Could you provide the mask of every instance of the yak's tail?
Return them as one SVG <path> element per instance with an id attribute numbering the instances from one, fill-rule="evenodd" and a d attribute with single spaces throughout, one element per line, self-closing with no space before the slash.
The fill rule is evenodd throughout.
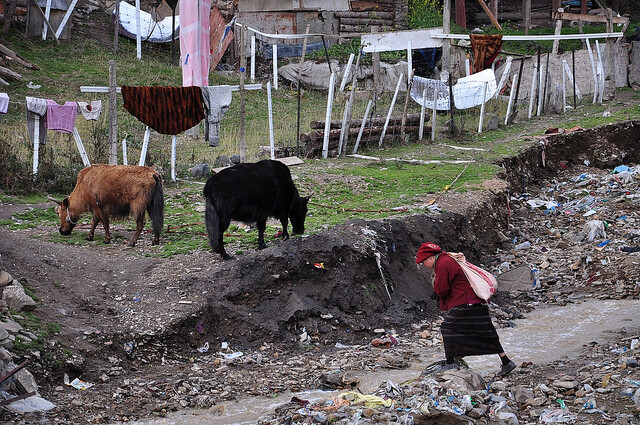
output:
<path id="1" fill-rule="evenodd" d="M 161 177 L 158 175 L 153 175 L 156 183 L 152 201 L 148 211 L 152 221 L 153 233 L 159 237 L 159 236 L 163 228 L 164 218 L 164 205 L 163 186 Z"/>
<path id="2" fill-rule="evenodd" d="M 220 244 L 220 239 L 222 236 L 220 230 L 220 221 L 218 213 L 212 199 L 206 198 L 205 220 L 206 226 L 209 242 L 211 247 L 214 252 L 218 252 L 218 248 Z"/>

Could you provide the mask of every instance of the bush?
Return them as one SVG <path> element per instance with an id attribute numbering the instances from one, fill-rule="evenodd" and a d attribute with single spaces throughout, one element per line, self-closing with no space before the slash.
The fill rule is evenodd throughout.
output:
<path id="1" fill-rule="evenodd" d="M 440 1 L 436 0 L 409 0 L 409 5 L 408 24 L 410 29 L 415 29 L 439 27 L 443 25 L 443 7 Z"/>

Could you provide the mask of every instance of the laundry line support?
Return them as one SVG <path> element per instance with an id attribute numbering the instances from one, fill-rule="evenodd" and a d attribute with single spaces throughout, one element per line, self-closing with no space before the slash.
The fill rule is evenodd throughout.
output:
<path id="1" fill-rule="evenodd" d="M 40 133 L 39 129 L 40 125 L 40 117 L 35 113 L 34 130 L 34 146 L 33 167 L 33 171 L 34 179 L 37 174 L 38 170 L 39 156 L 39 145 Z"/>
<path id="2" fill-rule="evenodd" d="M 431 131 L 431 141 L 435 141 L 436 127 L 436 110 L 437 92 L 438 88 L 434 83 L 434 88 L 433 97 L 434 101 L 432 110 Z M 421 126 L 421 132 L 422 130 L 422 124 Z"/>
<path id="3" fill-rule="evenodd" d="M 91 166 L 91 164 L 86 153 L 84 146 L 78 131 L 76 127 L 74 126 L 72 130 L 72 133 L 77 147 L 84 164 L 85 167 Z"/>
<path id="4" fill-rule="evenodd" d="M 269 130 L 270 150 L 270 159 L 275 160 L 275 151 L 274 132 L 273 119 L 272 104 L 272 100 L 271 83 L 270 80 L 267 84 L 268 111 Z"/>
<path id="5" fill-rule="evenodd" d="M 397 83 L 393 97 L 391 103 L 381 135 L 379 142 L 379 148 L 383 148 L 382 147 L 383 142 L 393 110 L 396 101 L 400 86 L 404 77 L 404 73 L 401 73 Z"/>
<path id="6" fill-rule="evenodd" d="M 365 112 L 358 135 L 356 141 L 354 148 L 353 154 L 357 154 L 358 147 L 364 131 L 371 108 L 373 101 L 371 98 L 368 102 Z"/>
<path id="7" fill-rule="evenodd" d="M 425 106 L 427 90 L 425 87 L 422 92 L 422 99 L 421 106 L 420 119 L 419 138 L 420 142 L 423 138 L 423 132 L 425 116 L 425 112 L 426 104 Z"/>

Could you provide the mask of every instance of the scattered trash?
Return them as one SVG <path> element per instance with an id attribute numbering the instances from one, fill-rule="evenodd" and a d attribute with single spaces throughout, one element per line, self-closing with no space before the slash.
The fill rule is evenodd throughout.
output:
<path id="1" fill-rule="evenodd" d="M 40 89 L 41 87 L 42 86 L 38 84 L 34 84 L 33 81 L 31 81 L 27 84 L 27 88 L 34 89 Z"/>
<path id="2" fill-rule="evenodd" d="M 315 268 L 322 269 L 327 269 L 324 264 L 323 262 L 319 263 L 315 263 L 314 266 Z"/>
<path id="3" fill-rule="evenodd" d="M 75 378 L 73 381 L 69 382 L 69 378 L 67 374 L 64 374 L 64 378 L 63 378 L 65 386 L 66 385 L 71 386 L 77 389 L 81 390 L 85 390 L 93 386 L 93 384 L 91 383 L 86 382 L 79 380 L 81 379 Z"/>
<path id="4" fill-rule="evenodd" d="M 225 359 L 230 360 L 238 358 L 243 356 L 243 352 L 233 352 L 235 353 L 230 353 L 225 355 Z"/>
<path id="5" fill-rule="evenodd" d="M 583 234 L 585 234 L 586 239 L 590 242 L 597 238 L 606 238 L 606 233 L 604 221 L 598 220 L 591 220 L 584 224 L 583 230 Z"/>
<path id="6" fill-rule="evenodd" d="M 205 353 L 208 352 L 210 347 L 209 342 L 205 342 L 205 344 L 197 349 L 197 351 L 201 353 Z"/>
<path id="7" fill-rule="evenodd" d="M 135 351 L 136 343 L 132 341 L 128 342 L 125 342 L 123 345 L 124 350 L 127 357 L 132 358 L 133 358 Z"/>

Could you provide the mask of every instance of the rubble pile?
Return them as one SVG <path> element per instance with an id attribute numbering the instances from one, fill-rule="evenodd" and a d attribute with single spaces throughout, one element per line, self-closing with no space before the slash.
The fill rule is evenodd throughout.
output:
<path id="1" fill-rule="evenodd" d="M 422 375 L 414 380 L 399 383 L 384 380 L 375 394 L 367 394 L 347 391 L 325 401 L 313 403 L 295 398 L 260 420 L 259 424 L 296 423 L 340 424 L 419 423 L 501 424 L 598 423 L 640 424 L 640 329 L 633 335 L 620 335 L 609 344 L 590 343 L 582 359 L 556 361 L 546 365 L 519 364 L 515 372 L 499 380 L 492 376 L 482 377 L 470 369 Z M 491 313 L 500 327 L 512 326 L 514 320 L 541 304 L 564 305 L 587 299 L 638 299 L 640 292 L 640 166 L 620 166 L 613 170 L 600 170 L 587 165 L 565 169 L 555 178 L 538 187 L 527 188 L 526 193 L 509 196 L 510 221 L 508 236 L 501 231 L 502 249 L 486 258 L 493 272 L 499 277 L 524 267 L 526 271 L 506 288 L 502 286 Z M 441 343 L 438 332 L 439 320 L 429 324 L 414 324 L 415 334 L 399 336 L 400 345 L 410 344 L 414 349 L 390 348 L 396 355 L 411 359 L 421 350 L 437 348 Z"/>
<path id="2" fill-rule="evenodd" d="M 34 377 L 25 367 L 30 362 L 26 360 L 18 365 L 13 361 L 19 357 L 10 351 L 16 343 L 25 344 L 35 341 L 38 337 L 15 321 L 23 318 L 18 314 L 22 311 L 32 311 L 36 306 L 35 301 L 26 294 L 21 284 L 8 273 L 2 269 L 2 263 L 0 258 L 0 319 L 0 405 L 15 412 L 28 412 L 49 410 L 55 406 L 39 396 L 37 383 Z M 18 312 L 14 316 L 9 312 Z"/>

